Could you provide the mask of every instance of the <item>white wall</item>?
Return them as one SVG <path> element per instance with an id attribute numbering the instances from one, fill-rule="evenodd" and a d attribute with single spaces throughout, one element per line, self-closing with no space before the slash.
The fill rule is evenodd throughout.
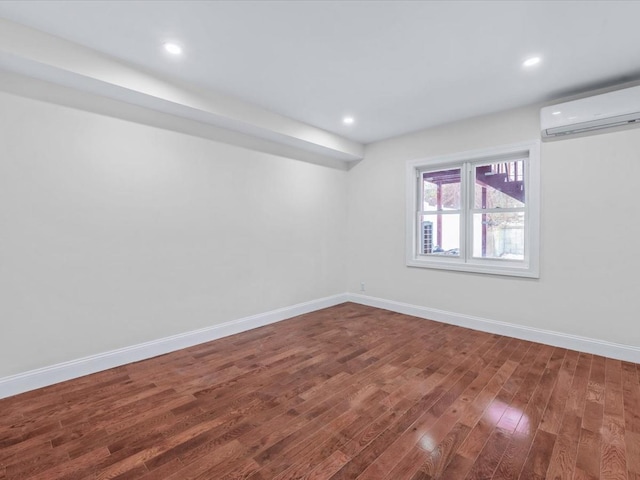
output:
<path id="1" fill-rule="evenodd" d="M 635 275 L 640 269 L 636 238 L 640 238 L 640 216 L 636 213 L 637 179 L 640 175 L 640 129 L 542 144 L 542 225 L 541 278 L 536 280 L 412 268 L 404 265 L 404 177 L 406 160 L 518 142 L 539 138 L 537 106 L 447 125 L 368 146 L 365 159 L 347 171 L 247 149 L 134 122 L 0 92 L 0 378 L 57 363 L 201 328 L 346 291 L 358 293 L 363 281 L 369 296 L 640 347 L 640 329 L 635 325 L 640 303 Z"/>
<path id="2" fill-rule="evenodd" d="M 405 217 L 405 164 L 407 160 L 501 145 L 539 138 L 539 107 L 530 107 L 464 121 L 369 145 L 364 159 L 349 172 L 349 292 L 358 293 L 361 282 L 365 282 L 367 295 L 426 307 L 640 347 L 640 328 L 636 325 L 640 307 L 640 296 L 638 288 L 640 223 L 638 211 L 638 182 L 640 178 L 640 128 L 543 144 L 541 151 L 541 176 L 542 192 L 541 277 L 535 280 L 405 267 L 404 261 Z"/>
<path id="3" fill-rule="evenodd" d="M 0 377 L 147 341 L 346 291 L 346 171 L 271 155 L 148 126 L 0 92 Z"/>

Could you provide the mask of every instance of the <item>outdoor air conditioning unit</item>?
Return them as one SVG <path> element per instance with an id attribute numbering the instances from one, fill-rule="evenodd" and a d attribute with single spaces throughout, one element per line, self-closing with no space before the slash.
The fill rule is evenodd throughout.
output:
<path id="1" fill-rule="evenodd" d="M 542 108 L 540 117 L 541 125 L 541 134 L 543 138 L 553 138 L 636 123 L 640 124 L 640 86 L 637 86 Z"/>

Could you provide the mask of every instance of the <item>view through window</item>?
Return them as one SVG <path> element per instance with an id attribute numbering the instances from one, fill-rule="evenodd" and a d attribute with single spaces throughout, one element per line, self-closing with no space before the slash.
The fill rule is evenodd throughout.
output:
<path id="1" fill-rule="evenodd" d="M 488 151 L 463 154 L 457 156 L 410 162 L 408 168 L 410 190 L 407 198 L 415 199 L 408 207 L 411 223 L 410 229 L 411 243 L 408 247 L 408 265 L 529 276 L 537 276 L 537 244 L 539 207 L 538 190 L 539 178 L 537 144 L 533 143 Z"/>

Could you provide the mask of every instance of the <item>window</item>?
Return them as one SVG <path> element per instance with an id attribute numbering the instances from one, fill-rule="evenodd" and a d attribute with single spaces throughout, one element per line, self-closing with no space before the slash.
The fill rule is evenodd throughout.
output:
<path id="1" fill-rule="evenodd" d="M 539 199 L 539 142 L 521 144 L 408 162 L 407 167 L 407 266 L 457 270 L 482 273 L 530 277 L 538 277 Z"/>

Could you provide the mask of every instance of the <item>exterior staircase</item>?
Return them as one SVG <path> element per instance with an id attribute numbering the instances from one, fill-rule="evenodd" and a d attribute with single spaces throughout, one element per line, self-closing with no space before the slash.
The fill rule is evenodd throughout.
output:
<path id="1" fill-rule="evenodd" d="M 480 167 L 476 168 L 476 181 L 481 184 L 495 189 L 521 202 L 525 201 L 524 180 L 523 172 L 518 162 L 503 162 Z"/>

